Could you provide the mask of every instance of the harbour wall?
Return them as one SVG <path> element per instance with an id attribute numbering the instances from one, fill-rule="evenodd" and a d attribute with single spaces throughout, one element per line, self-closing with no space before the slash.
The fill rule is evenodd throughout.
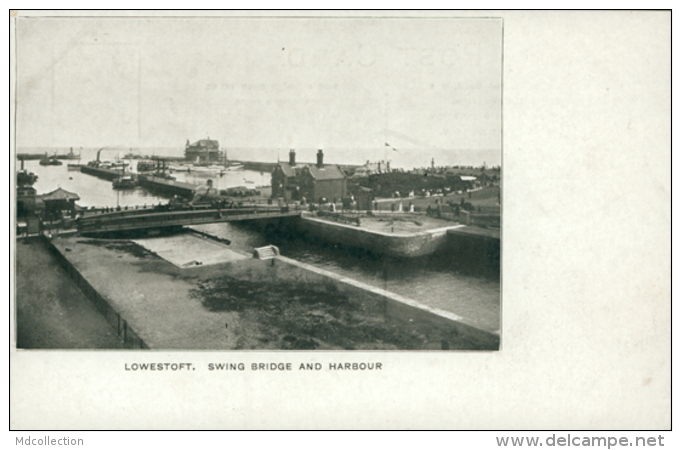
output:
<path id="1" fill-rule="evenodd" d="M 447 247 L 448 240 L 447 231 L 457 226 L 441 228 L 408 234 L 390 234 L 364 229 L 360 227 L 322 220 L 307 216 L 303 216 L 298 223 L 298 227 L 305 235 L 348 246 L 358 247 L 372 252 L 402 258 L 408 258 L 429 255 Z"/>
<path id="2" fill-rule="evenodd" d="M 416 301 L 376 287 L 281 256 L 277 256 L 273 265 L 265 266 L 266 270 L 258 275 L 264 280 L 289 280 L 306 283 L 331 283 L 340 291 L 356 301 L 368 302 L 383 309 L 385 320 L 407 327 L 415 327 L 428 336 L 439 336 L 437 349 L 462 348 L 473 350 L 498 350 L 500 344 L 499 331 L 482 330 L 467 320 L 453 313 L 426 306 Z"/>
<path id="3" fill-rule="evenodd" d="M 448 238 L 446 249 L 453 256 L 455 264 L 463 266 L 469 271 L 497 273 L 500 269 L 501 249 L 500 232 L 497 230 L 492 230 L 474 227 L 464 227 L 456 229 L 450 230 L 447 232 Z"/>
<path id="4" fill-rule="evenodd" d="M 241 280 L 256 281 L 266 286 L 276 284 L 327 286 L 340 293 L 346 295 L 350 302 L 356 303 L 375 311 L 381 311 L 384 321 L 407 330 L 416 330 L 427 338 L 428 344 L 425 350 L 457 349 L 462 350 L 498 350 L 500 345 L 499 330 L 484 330 L 457 314 L 431 307 L 389 291 L 346 277 L 282 256 L 277 256 L 269 260 L 248 259 L 226 266 L 219 272 Z"/>
<path id="5" fill-rule="evenodd" d="M 499 330 L 483 330 L 458 315 L 427 306 L 394 293 L 281 256 L 268 260 L 248 259 L 213 267 L 198 267 L 190 270 L 232 276 L 238 279 L 276 286 L 282 282 L 298 285 L 304 284 L 328 286 L 346 295 L 349 300 L 381 312 L 385 322 L 407 330 L 415 331 L 424 336 L 427 344 L 423 349 L 431 350 L 450 349 L 477 350 L 499 350 Z M 140 336 L 160 336 L 164 331 L 146 329 L 134 330 L 129 323 L 134 317 L 127 318 L 119 314 L 115 305 L 121 301 L 101 295 L 96 279 L 87 280 L 68 259 L 68 248 L 55 247 L 49 239 L 43 238 L 48 248 L 56 257 L 59 263 L 122 339 L 127 348 L 147 349 L 152 348 L 172 348 L 162 342 L 146 342 Z M 191 334 L 202 333 L 201 329 L 191 326 L 192 319 L 188 317 L 184 322 L 192 329 L 176 330 L 182 337 L 185 331 Z M 164 302 L 156 306 L 159 314 L 178 315 Z M 154 321 L 159 326 L 167 326 L 164 321 Z M 179 348 L 184 348 L 181 342 L 173 340 Z M 143 290 L 144 286 L 136 285 L 134 289 Z M 211 336 L 205 336 L 206 342 L 210 341 Z M 193 336 L 203 342 L 201 337 Z"/>
<path id="6" fill-rule="evenodd" d="M 294 225 L 297 232 L 301 233 L 305 236 L 347 246 L 359 248 L 380 254 L 401 258 L 411 258 L 424 256 L 436 253 L 446 253 L 453 256 L 467 271 L 476 272 L 500 271 L 500 230 L 458 225 L 408 234 L 391 234 L 364 229 L 353 224 L 338 223 L 303 215 Z"/>

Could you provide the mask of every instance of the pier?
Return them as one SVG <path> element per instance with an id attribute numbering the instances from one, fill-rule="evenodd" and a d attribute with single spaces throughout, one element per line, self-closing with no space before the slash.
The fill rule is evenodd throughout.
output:
<path id="1" fill-rule="evenodd" d="M 193 184 L 151 175 L 139 175 L 137 178 L 140 185 L 151 191 L 158 192 L 167 195 L 177 195 L 186 198 L 191 198 L 197 186 Z M 103 168 L 87 165 L 82 165 L 79 170 L 83 173 L 95 176 L 110 181 L 122 176 L 126 173 L 120 170 Z"/>
<path id="2" fill-rule="evenodd" d="M 80 165 L 80 172 L 84 173 L 98 177 L 110 181 L 116 179 L 124 174 L 122 170 L 118 170 L 112 169 L 102 168 L 86 165 Z"/>

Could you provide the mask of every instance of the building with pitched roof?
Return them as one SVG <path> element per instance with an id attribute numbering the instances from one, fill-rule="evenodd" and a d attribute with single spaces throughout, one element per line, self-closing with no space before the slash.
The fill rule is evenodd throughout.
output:
<path id="1" fill-rule="evenodd" d="M 24 218 L 27 216 L 35 216 L 44 214 L 44 203 L 36 193 L 35 187 L 27 186 L 17 186 L 16 190 L 17 212 L 17 218 Z"/>
<path id="2" fill-rule="evenodd" d="M 187 141 L 185 151 L 185 160 L 201 164 L 214 163 L 219 161 L 221 156 L 219 148 L 219 143 L 217 140 L 203 139 L 190 144 L 188 139 Z"/>
<path id="3" fill-rule="evenodd" d="M 295 158 L 295 150 L 292 149 L 289 154 L 289 161 L 277 164 L 272 173 L 272 198 L 283 198 L 289 201 L 298 201 L 304 198 L 309 202 L 317 202 L 339 200 L 347 195 L 347 177 L 343 170 L 337 165 L 324 164 L 323 150 L 319 150 L 317 154 L 317 164 L 297 164 Z"/>
<path id="4" fill-rule="evenodd" d="M 57 220 L 66 217 L 73 217 L 76 211 L 75 202 L 80 199 L 78 195 L 65 190 L 61 188 L 59 188 L 49 193 L 38 196 L 44 204 L 45 215 L 48 220 Z"/>
<path id="5" fill-rule="evenodd" d="M 353 175 L 355 177 L 367 177 L 371 175 L 382 173 L 385 171 L 386 166 L 380 162 L 372 163 L 367 160 L 366 164 L 356 168 Z"/>

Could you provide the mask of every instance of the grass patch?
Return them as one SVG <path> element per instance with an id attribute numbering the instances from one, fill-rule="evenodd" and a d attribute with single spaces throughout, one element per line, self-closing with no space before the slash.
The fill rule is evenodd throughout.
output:
<path id="1" fill-rule="evenodd" d="M 133 242 L 127 241 L 96 240 L 78 240 L 77 243 L 82 244 L 106 248 L 107 249 L 127 253 L 141 259 L 148 258 L 157 258 L 157 256 L 152 252 Z"/>
<path id="2" fill-rule="evenodd" d="M 260 332 L 259 340 L 263 343 L 274 343 L 277 348 L 299 350 L 335 347 L 346 349 L 422 349 L 430 339 L 418 330 L 385 321 L 381 305 L 368 306 L 362 303 L 352 301 L 347 294 L 340 292 L 334 284 L 281 283 L 265 283 L 261 281 L 240 280 L 231 276 L 224 276 L 201 282 L 191 294 L 200 300 L 205 308 L 211 311 L 221 311 L 238 312 L 242 318 L 259 324 Z"/>

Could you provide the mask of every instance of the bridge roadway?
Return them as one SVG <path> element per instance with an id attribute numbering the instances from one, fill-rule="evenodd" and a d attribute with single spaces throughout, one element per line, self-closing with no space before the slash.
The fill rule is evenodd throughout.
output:
<path id="1" fill-rule="evenodd" d="M 213 208 L 157 210 L 131 210 L 92 215 L 80 218 L 77 222 L 77 226 L 80 233 L 97 233 L 165 228 L 223 222 L 266 219 L 290 217 L 300 217 L 301 211 L 297 210 L 289 210 L 288 208 L 251 206 L 247 207 L 221 209 Z"/>

